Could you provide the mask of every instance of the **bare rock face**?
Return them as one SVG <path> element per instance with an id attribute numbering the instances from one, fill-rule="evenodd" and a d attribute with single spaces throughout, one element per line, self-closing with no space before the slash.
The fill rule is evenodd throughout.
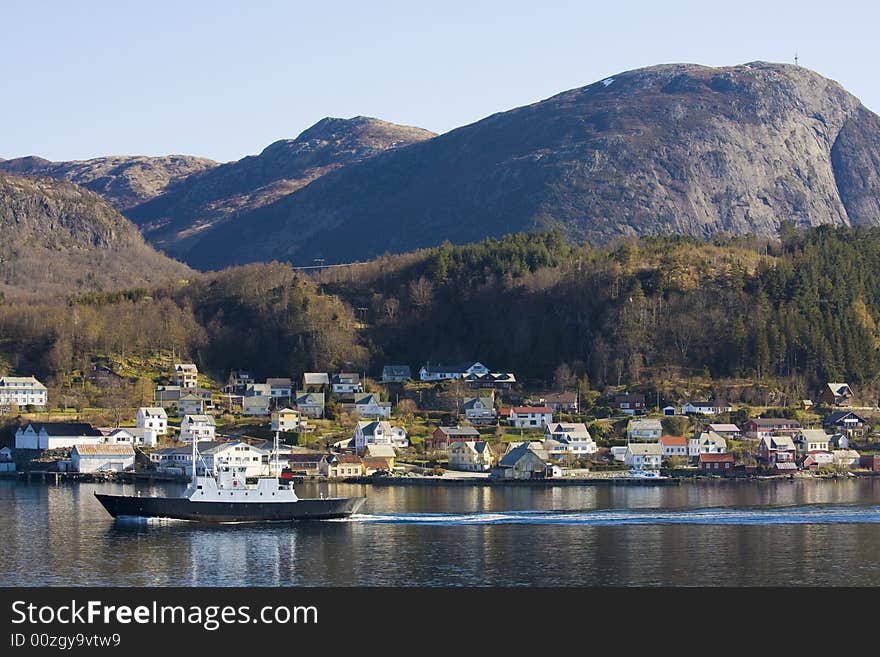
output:
<path id="1" fill-rule="evenodd" d="M 571 238 L 600 242 L 620 236 L 677 233 L 703 237 L 721 232 L 775 235 L 782 220 L 803 224 L 880 224 L 880 119 L 836 83 L 798 66 L 758 62 L 719 69 L 689 64 L 664 65 L 627 72 L 483 120 L 431 139 L 379 153 L 321 176 L 291 193 L 254 209 L 242 208 L 226 222 L 200 234 L 175 253 L 194 266 L 204 267 L 276 259 L 308 264 L 319 255 L 328 263 L 367 259 L 387 251 L 405 251 L 449 240 L 460 243 L 516 231 L 558 228 Z"/>
<path id="2" fill-rule="evenodd" d="M 7 296 L 20 294 L 86 292 L 155 284 L 191 275 L 193 271 L 181 263 L 168 258 L 147 245 L 135 226 L 97 194 L 74 184 L 49 178 L 22 177 L 0 172 L 0 292 Z"/>
<path id="3" fill-rule="evenodd" d="M 0 169 L 14 174 L 34 176 L 44 176 L 75 183 L 100 194 L 118 210 L 123 211 L 156 196 L 164 191 L 170 184 L 191 174 L 215 167 L 217 163 L 205 158 L 180 155 L 170 155 L 162 157 L 130 156 L 112 156 L 80 161 L 56 162 L 33 156 L 0 161 Z"/>
<path id="4" fill-rule="evenodd" d="M 325 118 L 293 139 L 280 140 L 266 147 L 260 154 L 225 164 L 188 178 L 173 186 L 164 194 L 128 211 L 128 216 L 137 223 L 150 241 L 173 254 L 185 252 L 204 235 L 236 214 L 247 213 L 284 198 L 330 172 L 391 149 L 431 138 L 435 134 L 419 128 L 398 125 L 367 117 L 356 117 L 351 119 Z"/>

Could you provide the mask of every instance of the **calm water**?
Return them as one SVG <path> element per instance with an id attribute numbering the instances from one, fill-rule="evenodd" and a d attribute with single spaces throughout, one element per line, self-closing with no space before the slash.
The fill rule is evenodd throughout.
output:
<path id="1" fill-rule="evenodd" d="M 708 482 L 671 487 L 378 487 L 337 484 L 309 484 L 297 488 L 302 497 L 368 495 L 363 515 L 347 521 L 289 524 L 206 526 L 189 523 L 114 522 L 93 497 L 93 491 L 121 492 L 121 484 L 42 484 L 0 480 L 0 546 L 0 585 L 231 586 L 282 586 L 441 585 L 445 586 L 742 585 L 880 585 L 880 480 L 861 479 L 839 481 Z M 181 486 L 128 485 L 126 491 L 179 493 Z"/>

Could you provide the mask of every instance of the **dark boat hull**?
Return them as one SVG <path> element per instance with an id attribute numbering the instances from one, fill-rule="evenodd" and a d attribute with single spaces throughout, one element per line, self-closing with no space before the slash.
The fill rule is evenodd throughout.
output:
<path id="1" fill-rule="evenodd" d="M 193 502 L 186 498 L 140 497 L 101 494 L 95 493 L 96 498 L 114 518 L 127 517 L 161 518 L 218 523 L 227 522 L 260 522 L 271 521 L 278 522 L 300 520 L 322 520 L 348 517 L 357 512 L 365 503 L 366 497 L 302 499 L 295 502 Z"/>

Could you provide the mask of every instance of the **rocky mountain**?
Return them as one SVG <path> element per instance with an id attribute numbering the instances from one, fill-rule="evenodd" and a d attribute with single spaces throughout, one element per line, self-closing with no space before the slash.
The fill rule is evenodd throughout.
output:
<path id="1" fill-rule="evenodd" d="M 0 172 L 0 292 L 7 297 L 25 293 L 60 293 L 118 289 L 141 285 L 155 284 L 188 276 L 194 273 L 188 267 L 157 252 L 145 242 L 135 226 L 97 194 L 71 183 L 47 178 L 22 177 Z"/>
<path id="2" fill-rule="evenodd" d="M 330 172 L 367 159 L 385 151 L 429 139 L 436 135 L 424 129 L 398 125 L 367 117 L 356 117 L 351 119 L 325 118 L 293 139 L 280 140 L 268 146 L 259 154 L 203 171 L 172 186 L 166 193 L 128 211 L 127 215 L 138 224 L 149 240 L 173 255 L 191 250 L 200 237 L 236 214 L 248 213 L 284 198 Z"/>
<path id="3" fill-rule="evenodd" d="M 241 207 L 229 220 L 199 234 L 172 251 L 194 266 L 204 268 L 276 258 L 309 265 L 319 256 L 327 263 L 361 260 L 389 251 L 400 252 L 449 240 L 460 243 L 517 231 L 557 228 L 573 239 L 601 242 L 622 236 L 678 233 L 702 237 L 722 232 L 774 235 L 783 219 L 799 224 L 880 224 L 880 119 L 838 84 L 802 67 L 755 62 L 720 69 L 690 64 L 663 65 L 626 72 L 401 148 L 380 153 L 330 172 L 290 194 L 255 209 Z"/>
<path id="4" fill-rule="evenodd" d="M 100 194 L 118 210 L 124 211 L 162 193 L 171 183 L 192 174 L 216 167 L 217 163 L 209 159 L 182 155 L 171 155 L 162 157 L 130 156 L 110 156 L 81 161 L 53 162 L 36 156 L 32 156 L 0 161 L 0 170 L 20 175 L 45 176 L 75 183 Z"/>

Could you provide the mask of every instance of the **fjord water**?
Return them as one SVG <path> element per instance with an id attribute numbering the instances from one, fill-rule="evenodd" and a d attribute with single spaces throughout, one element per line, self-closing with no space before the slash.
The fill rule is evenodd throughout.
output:
<path id="1" fill-rule="evenodd" d="M 183 489 L 179 485 L 52 484 L 0 481 L 1 539 L 0 586 L 291 586 L 609 586 L 755 586 L 880 586 L 880 479 L 851 479 L 818 481 L 700 482 L 673 487 L 373 486 L 321 483 L 298 486 L 301 497 L 367 495 L 364 512 L 351 520 L 303 523 L 210 525 L 179 522 L 113 521 L 94 498 L 93 491 L 175 495 Z"/>

